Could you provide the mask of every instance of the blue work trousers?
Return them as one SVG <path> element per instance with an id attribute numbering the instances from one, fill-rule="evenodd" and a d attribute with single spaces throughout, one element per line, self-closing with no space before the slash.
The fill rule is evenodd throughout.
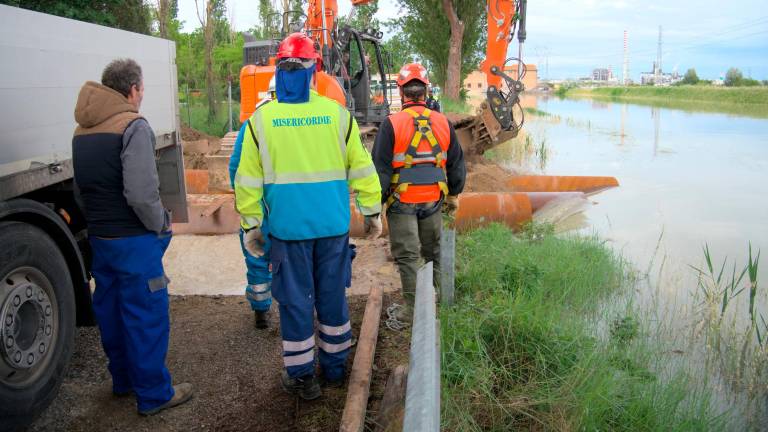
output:
<path id="1" fill-rule="evenodd" d="M 109 361 L 108 368 L 112 376 L 113 392 L 119 393 L 135 392 L 139 411 L 146 411 L 160 406 L 172 398 L 174 394 L 170 375 L 165 365 L 169 339 L 169 303 L 167 287 L 168 280 L 164 273 L 162 258 L 171 240 L 171 234 L 160 236 L 151 234 L 110 239 L 95 237 L 89 238 L 93 253 L 92 273 L 97 285 L 93 297 L 93 308 L 101 335 L 102 344 Z"/>
<path id="2" fill-rule="evenodd" d="M 284 364 L 290 377 L 302 377 L 315 374 L 315 338 L 314 313 L 317 312 L 318 328 L 317 345 L 319 349 L 319 362 L 325 376 L 328 380 L 338 380 L 344 377 L 346 361 L 351 343 L 351 329 L 345 287 L 349 285 L 352 250 L 349 246 L 349 239 L 347 234 L 343 236 L 299 241 L 283 241 L 272 237 L 271 261 L 272 271 L 272 292 L 279 305 Z"/>
<path id="3" fill-rule="evenodd" d="M 239 234 L 242 251 L 244 256 L 247 270 L 247 282 L 245 294 L 253 311 L 269 311 L 272 302 L 271 287 L 272 276 L 269 270 L 270 252 L 271 241 L 269 237 L 269 231 L 266 217 L 265 217 L 260 228 L 265 239 L 265 244 L 264 248 L 265 254 L 261 257 L 255 257 L 246 251 L 243 241 L 244 233 L 242 227 Z"/>

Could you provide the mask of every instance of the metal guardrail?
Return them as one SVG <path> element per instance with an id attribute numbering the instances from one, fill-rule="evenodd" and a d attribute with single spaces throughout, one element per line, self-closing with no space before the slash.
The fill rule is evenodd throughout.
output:
<path id="1" fill-rule="evenodd" d="M 440 265 L 441 269 L 440 278 L 440 305 L 452 306 L 454 301 L 455 281 L 455 242 L 456 230 L 450 225 L 443 227 L 440 242 L 440 254 L 441 260 Z"/>
<path id="2" fill-rule="evenodd" d="M 433 280 L 433 262 L 428 262 L 418 271 L 410 351 L 410 363 L 407 381 L 404 422 L 403 427 L 403 432 L 438 432 L 440 428 L 440 355 L 438 323 L 436 313 L 435 290 Z"/>

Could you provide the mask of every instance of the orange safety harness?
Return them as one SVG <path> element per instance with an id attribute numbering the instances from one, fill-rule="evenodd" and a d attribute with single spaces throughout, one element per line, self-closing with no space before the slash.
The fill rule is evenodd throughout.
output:
<path id="1" fill-rule="evenodd" d="M 408 192 L 409 186 L 414 185 L 437 185 L 442 195 L 448 195 L 447 179 L 445 167 L 446 152 L 442 149 L 433 132 L 430 118 L 431 110 L 425 108 L 421 114 L 410 108 L 402 110 L 413 117 L 414 133 L 405 152 L 394 154 L 393 163 L 403 161 L 403 166 L 396 168 L 391 180 L 392 191 L 386 203 L 390 204 Z M 430 145 L 430 152 L 418 152 L 419 144 L 425 139 Z"/>

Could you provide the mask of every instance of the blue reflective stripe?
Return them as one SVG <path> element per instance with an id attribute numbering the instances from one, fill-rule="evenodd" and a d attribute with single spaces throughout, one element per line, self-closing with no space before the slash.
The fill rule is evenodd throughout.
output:
<path id="1" fill-rule="evenodd" d="M 323 182 L 295 184 L 268 184 L 264 185 L 265 199 L 270 210 L 269 217 L 271 234 L 282 240 L 303 240 L 338 236 L 347 233 L 349 229 L 350 218 L 348 185 L 345 180 Z"/>

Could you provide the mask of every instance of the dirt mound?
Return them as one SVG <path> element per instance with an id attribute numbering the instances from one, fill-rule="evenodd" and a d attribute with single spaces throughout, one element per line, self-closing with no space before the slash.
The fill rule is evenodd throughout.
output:
<path id="1" fill-rule="evenodd" d="M 184 153 L 184 169 L 207 169 L 207 162 L 204 154 L 198 153 Z"/>
<path id="2" fill-rule="evenodd" d="M 468 156 L 466 160 L 467 174 L 466 182 L 464 192 L 503 192 L 512 190 L 506 183 L 509 177 L 518 174 L 497 164 L 484 159 L 482 156 Z"/>
<path id="3" fill-rule="evenodd" d="M 186 125 L 182 125 L 181 130 L 184 161 L 184 165 L 186 169 L 208 169 L 208 165 L 205 156 L 207 154 L 215 154 L 220 148 L 220 143 L 221 139 L 217 137 L 209 135 L 201 131 L 192 128 Z"/>
<path id="4" fill-rule="evenodd" d="M 192 128 L 186 125 L 182 124 L 181 130 L 182 140 L 185 141 L 193 141 L 206 139 L 212 142 L 218 142 L 220 138 L 213 136 L 207 134 L 203 132 Z"/>

